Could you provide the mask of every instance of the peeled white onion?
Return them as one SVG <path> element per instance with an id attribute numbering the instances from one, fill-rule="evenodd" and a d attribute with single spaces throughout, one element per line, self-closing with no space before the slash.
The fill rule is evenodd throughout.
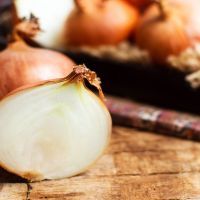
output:
<path id="1" fill-rule="evenodd" d="M 43 46 L 56 49 L 63 49 L 63 44 L 64 46 L 63 39 L 63 30 L 64 24 L 65 24 L 68 17 L 75 6 L 74 4 L 74 0 L 59 0 L 55 1 L 45 0 L 14 0 L 14 3 L 18 18 L 25 18 L 23 17 L 29 18 L 29 17 L 31 13 L 38 17 L 40 21 L 40 25 L 42 28 L 43 32 L 39 33 L 32 39 L 36 42 Z"/>
<path id="2" fill-rule="evenodd" d="M 20 89 L 10 94 L 0 102 L 0 165 L 9 171 L 27 179 L 32 181 L 48 179 L 56 179 L 73 176 L 82 172 L 88 168 L 103 152 L 108 143 L 111 130 L 111 120 L 110 115 L 102 100 L 86 88 L 83 83 L 83 78 L 87 78 L 92 85 L 98 85 L 95 74 L 86 68 L 80 66 L 75 68 L 73 72 L 65 79 L 59 79 Z"/>

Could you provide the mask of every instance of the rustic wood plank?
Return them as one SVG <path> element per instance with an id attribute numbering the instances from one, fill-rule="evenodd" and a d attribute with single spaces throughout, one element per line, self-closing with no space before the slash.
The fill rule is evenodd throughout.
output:
<path id="1" fill-rule="evenodd" d="M 182 140 L 169 137 L 165 137 L 152 134 L 144 132 L 136 131 L 130 131 L 130 129 L 118 128 L 113 130 L 114 132 L 109 151 L 112 154 L 115 161 L 115 166 L 118 174 L 139 174 L 143 175 L 147 174 L 168 173 L 200 172 L 200 144 L 195 142 L 187 141 Z"/>
<path id="2" fill-rule="evenodd" d="M 47 181 L 36 183 L 31 183 L 31 188 L 29 196 L 31 200 L 40 199 L 46 199 L 53 200 L 57 199 L 70 200 L 97 200 L 105 200 L 110 199 L 121 200 L 125 199 L 129 200 L 170 200 L 174 199 L 179 200 L 187 200 L 191 199 L 196 200 L 200 199 L 200 144 L 198 143 L 153 134 L 146 132 L 137 131 L 129 128 L 115 127 L 113 130 L 111 144 L 105 155 L 89 170 L 84 174 L 72 178 L 53 181 Z"/>
<path id="3" fill-rule="evenodd" d="M 16 184 L 18 183 L 13 184 L 9 183 L 5 183 L 3 184 L 4 183 L 0 184 L 0 200 L 27 200 L 27 184 L 23 183 L 20 183 Z"/>
<path id="4" fill-rule="evenodd" d="M 54 181 L 49 181 L 40 183 L 36 183 L 32 184 L 33 189 L 30 193 L 30 199 L 46 199 L 53 200 L 57 199 L 70 200 L 107 200 L 111 199 L 116 200 L 147 200 L 170 200 L 174 199 L 178 200 L 189 199 L 200 199 L 200 173 L 189 174 L 185 173 L 187 174 L 167 175 L 137 176 L 122 176 L 100 177 L 78 177 L 64 180 Z"/>

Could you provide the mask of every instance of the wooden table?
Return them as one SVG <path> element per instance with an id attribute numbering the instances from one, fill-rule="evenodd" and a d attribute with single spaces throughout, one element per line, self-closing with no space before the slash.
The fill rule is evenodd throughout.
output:
<path id="1" fill-rule="evenodd" d="M 102 158 L 88 171 L 84 174 L 68 179 L 32 183 L 18 182 L 14 179 L 10 178 L 10 175 L 4 176 L 2 171 L 1 178 L 0 191 L 0 200 L 33 200 L 46 199 L 53 200 L 57 199 L 64 200 L 148 200 L 200 200 L 200 143 L 182 140 L 140 131 L 128 128 L 118 127 L 114 127 L 110 146 Z"/>

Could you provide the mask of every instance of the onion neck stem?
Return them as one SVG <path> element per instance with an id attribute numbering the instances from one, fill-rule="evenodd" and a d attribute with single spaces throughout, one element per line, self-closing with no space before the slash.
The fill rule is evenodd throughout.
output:
<path id="1" fill-rule="evenodd" d="M 99 94 L 100 97 L 102 101 L 105 101 L 105 99 L 101 86 L 101 82 L 99 78 L 97 76 L 95 72 L 90 70 L 84 65 L 77 65 L 79 66 L 75 66 L 72 72 L 65 78 L 63 79 L 68 82 L 66 83 L 73 82 L 83 82 L 85 78 L 92 86 L 93 86 L 98 90 Z"/>
<path id="2" fill-rule="evenodd" d="M 14 28 L 14 29 L 11 36 L 9 44 L 10 43 L 12 43 L 18 41 L 24 42 L 24 41 L 20 35 L 19 35 L 17 30 Z"/>
<path id="3" fill-rule="evenodd" d="M 17 41 L 24 41 L 25 38 L 29 38 L 29 39 L 35 36 L 41 29 L 40 30 L 38 19 L 31 14 L 29 19 L 23 19 L 17 24 L 15 26 L 12 33 L 10 41 L 11 43 Z"/>
<path id="4" fill-rule="evenodd" d="M 85 0 L 74 0 L 76 6 L 81 12 L 85 12 L 87 9 L 87 3 L 85 3 Z"/>
<path id="5" fill-rule="evenodd" d="M 105 1 L 106 0 L 74 0 L 76 6 L 79 10 L 80 11 L 84 13 L 87 12 L 92 11 L 100 6 L 100 8 Z"/>
<path id="6" fill-rule="evenodd" d="M 160 11 L 161 16 L 164 20 L 167 16 L 166 5 L 166 1 L 164 0 L 155 0 L 155 4 L 156 2 L 158 6 Z"/>

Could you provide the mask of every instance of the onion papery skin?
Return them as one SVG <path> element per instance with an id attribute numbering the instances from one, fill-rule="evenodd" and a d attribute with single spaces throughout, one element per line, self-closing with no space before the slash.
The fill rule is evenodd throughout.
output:
<path id="1" fill-rule="evenodd" d="M 75 63 L 69 58 L 65 56 L 60 53 L 54 51 L 38 48 L 32 48 L 27 45 L 22 41 L 17 41 L 10 44 L 4 51 L 0 52 L 0 98 L 2 98 L 11 91 L 12 91 L 21 86 L 31 84 L 40 81 L 58 78 L 62 78 L 67 76 L 72 70 Z"/>
<path id="2" fill-rule="evenodd" d="M 166 6 L 166 15 L 163 19 L 161 16 L 161 13 L 158 6 L 154 4 L 149 7 L 145 12 L 139 23 L 136 33 L 136 43 L 140 48 L 148 51 L 153 61 L 158 64 L 166 64 L 167 58 L 171 55 L 178 55 L 184 50 L 189 47 L 193 46 L 199 39 L 200 34 L 200 21 L 198 16 L 197 18 L 197 10 L 200 10 L 200 6 L 194 9 L 194 5 L 190 5 L 185 2 L 181 4 L 179 0 L 170 2 L 170 0 Z M 192 16 L 196 15 L 197 19 Z"/>
<path id="3" fill-rule="evenodd" d="M 102 5 L 98 6 L 94 6 L 84 10 L 81 10 L 77 7 L 70 15 L 66 23 L 66 29 L 65 33 L 66 42 L 66 46 L 92 46 L 109 45 L 113 45 L 117 44 L 122 41 L 127 39 L 131 32 L 134 31 L 139 18 L 139 11 L 124 1 L 122 0 L 108 0 L 106 1 L 102 1 Z"/>
<path id="4" fill-rule="evenodd" d="M 101 156 L 109 141 L 111 129 L 111 118 L 109 113 L 103 102 L 99 98 L 86 88 L 81 81 L 71 82 L 60 80 L 55 80 L 30 87 L 19 89 L 13 92 L 0 101 L 0 143 L 0 160 L 1 166 L 7 170 L 31 181 L 37 181 L 47 179 L 58 179 L 72 176 L 83 172 Z"/>
<path id="5" fill-rule="evenodd" d="M 185 0 L 170 0 L 170 3 L 175 7 L 180 10 L 182 17 L 183 21 L 185 25 L 186 32 L 191 41 L 191 43 L 199 42 L 200 40 L 200 13 L 200 4 L 199 0 L 189 0 L 191 1 Z"/>

